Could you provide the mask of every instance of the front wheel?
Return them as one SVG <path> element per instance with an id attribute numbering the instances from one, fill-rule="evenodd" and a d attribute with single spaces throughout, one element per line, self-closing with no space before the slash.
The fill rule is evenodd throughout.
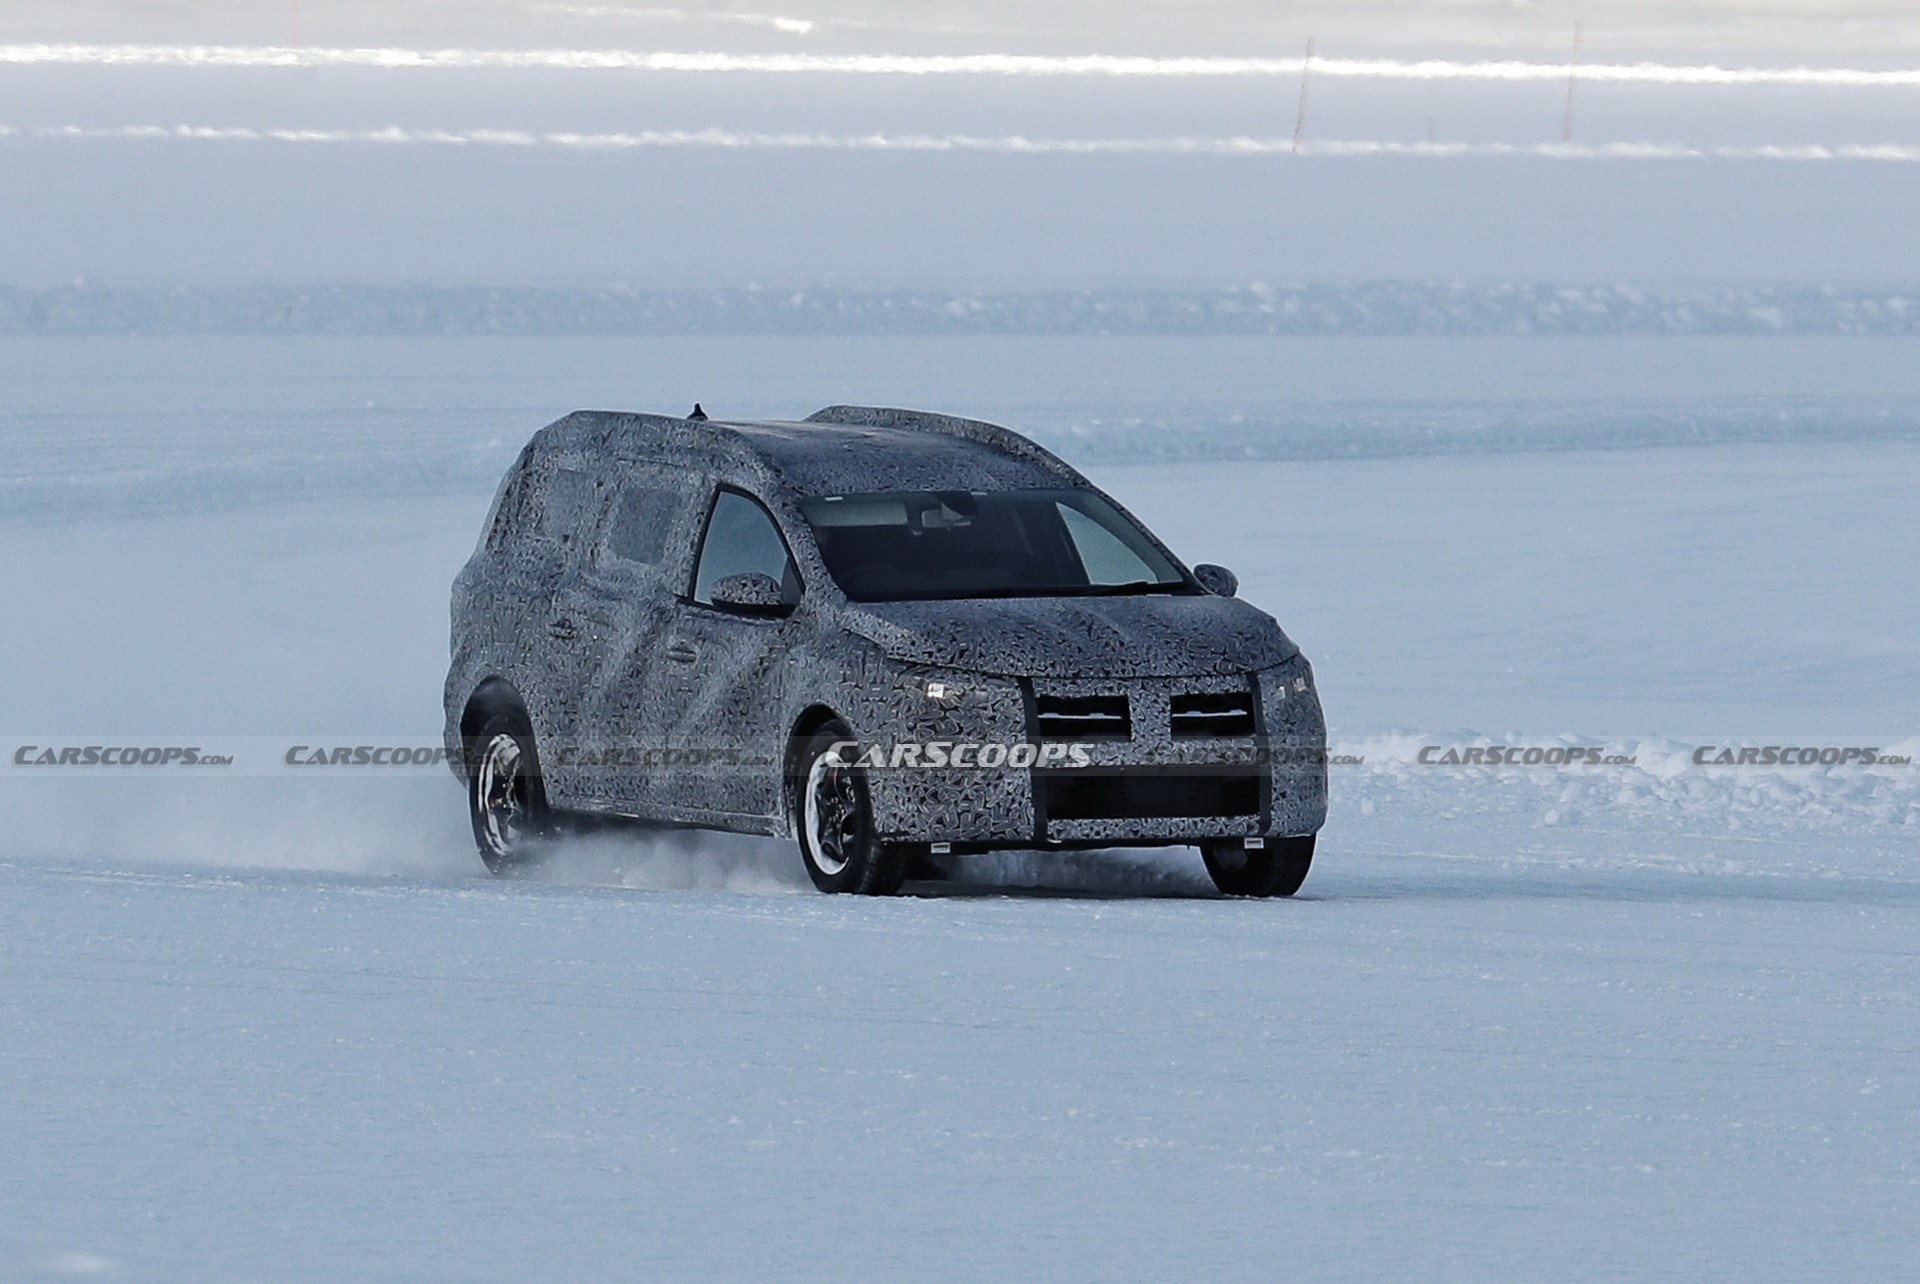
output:
<path id="1" fill-rule="evenodd" d="M 504 711 L 489 718 L 468 745 L 469 804 L 474 835 L 480 855 L 492 873 L 503 876 L 538 860 L 552 832 L 552 818 L 539 772 L 531 728 L 524 716 Z"/>
<path id="2" fill-rule="evenodd" d="M 1263 848 L 1247 849 L 1241 840 L 1224 840 L 1205 845 L 1202 850 L 1206 867 L 1217 888 L 1228 896 L 1265 897 L 1290 897 L 1299 890 L 1309 872 L 1316 843 L 1315 834 L 1295 837 L 1268 837 Z"/>
<path id="3" fill-rule="evenodd" d="M 875 832 L 864 769 L 844 761 L 839 747 L 851 741 L 851 734 L 843 724 L 829 723 L 809 739 L 797 758 L 796 785 L 799 843 L 807 871 L 815 886 L 823 892 L 887 895 L 897 892 L 905 879 L 907 853 L 901 848 L 881 842 Z"/>

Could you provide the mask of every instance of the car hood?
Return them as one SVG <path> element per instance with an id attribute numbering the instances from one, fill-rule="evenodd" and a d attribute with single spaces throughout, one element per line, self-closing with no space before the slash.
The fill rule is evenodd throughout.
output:
<path id="1" fill-rule="evenodd" d="M 1076 598 L 1022 598 L 855 604 L 848 609 L 847 628 L 879 645 L 888 656 L 904 662 L 1001 675 L 1041 677 L 1165 677 L 1248 672 L 1281 663 L 1297 654 L 1297 648 L 1273 619 L 1242 601 L 1209 595 L 1144 595 Z"/>

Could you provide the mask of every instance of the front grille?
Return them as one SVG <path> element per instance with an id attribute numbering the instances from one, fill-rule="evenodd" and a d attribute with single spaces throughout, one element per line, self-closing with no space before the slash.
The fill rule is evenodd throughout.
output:
<path id="1" fill-rule="evenodd" d="M 1128 697 L 1124 694 L 1074 697 L 1053 695 L 1036 696 L 1035 709 L 1038 736 L 1044 741 L 1072 741 L 1098 739 L 1131 739 L 1132 729 Z"/>
<path id="2" fill-rule="evenodd" d="M 1178 694 L 1171 698 L 1171 735 L 1175 738 L 1244 737 L 1252 735 L 1255 729 L 1252 701 L 1248 691 Z"/>
<path id="3" fill-rule="evenodd" d="M 1066 771 L 1035 772 L 1048 821 L 1236 817 L 1256 815 L 1259 810 L 1260 782 L 1258 775 L 1223 774 L 1218 771 L 1116 771 L 1087 768 Z"/>

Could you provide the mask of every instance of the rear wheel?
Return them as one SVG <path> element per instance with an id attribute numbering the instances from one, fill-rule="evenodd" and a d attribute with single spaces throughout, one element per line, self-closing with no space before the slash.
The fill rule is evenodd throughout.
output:
<path id="1" fill-rule="evenodd" d="M 1299 890 L 1309 872 L 1316 843 L 1316 835 L 1295 837 L 1268 837 L 1263 848 L 1247 849 L 1241 840 L 1225 840 L 1205 845 L 1202 850 L 1207 869 L 1217 888 L 1228 896 L 1265 897 L 1292 896 Z"/>
<path id="2" fill-rule="evenodd" d="M 489 870 L 497 875 L 508 874 L 539 859 L 554 828 L 539 770 L 531 728 L 524 714 L 512 710 L 492 714 L 467 745 L 470 813 L 476 845 Z"/>
<path id="3" fill-rule="evenodd" d="M 852 739 L 845 725 L 831 722 L 813 734 L 797 757 L 796 788 L 799 840 L 804 863 L 815 886 L 823 892 L 887 895 L 897 892 L 905 879 L 908 852 L 902 847 L 881 842 L 875 832 L 864 768 L 844 762 L 835 747 Z"/>

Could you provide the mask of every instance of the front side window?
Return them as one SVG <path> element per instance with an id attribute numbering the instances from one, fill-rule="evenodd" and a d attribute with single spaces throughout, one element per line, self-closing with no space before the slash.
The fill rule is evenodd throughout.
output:
<path id="1" fill-rule="evenodd" d="M 721 491 L 715 500 L 703 538 L 695 577 L 694 600 L 711 606 L 713 587 L 725 578 L 750 573 L 765 574 L 779 584 L 787 601 L 797 601 L 799 592 L 798 577 L 784 541 L 770 514 L 760 502 L 736 491 Z"/>
<path id="2" fill-rule="evenodd" d="M 1099 494 L 1083 490 L 894 492 L 822 497 L 806 501 L 802 507 L 831 576 L 850 599 L 862 601 L 1198 592 L 1181 569 L 1136 525 Z"/>

